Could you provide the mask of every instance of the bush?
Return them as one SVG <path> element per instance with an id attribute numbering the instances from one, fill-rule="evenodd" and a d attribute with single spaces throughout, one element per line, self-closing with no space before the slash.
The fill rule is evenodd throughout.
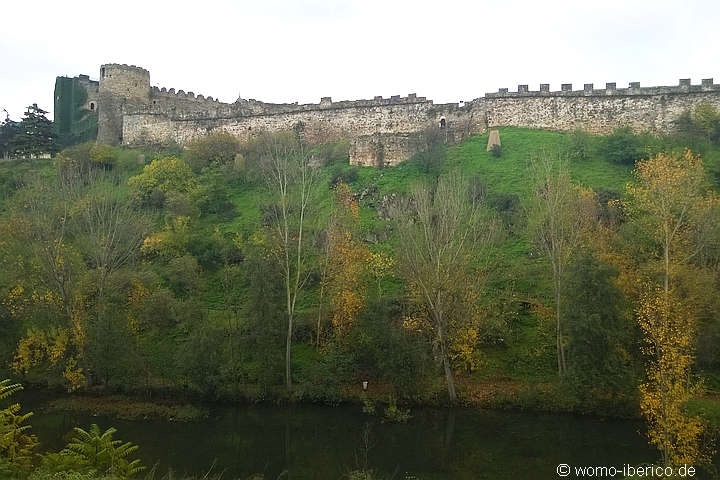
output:
<path id="1" fill-rule="evenodd" d="M 238 141 L 232 134 L 225 132 L 215 132 L 203 137 L 198 138 L 188 143 L 186 152 L 184 156 L 192 169 L 196 172 L 208 167 L 218 167 L 228 165 L 234 165 L 236 157 L 240 151 L 240 146 Z"/>
<path id="2" fill-rule="evenodd" d="M 502 153 L 502 149 L 501 145 L 497 144 L 493 144 L 490 151 L 492 156 L 496 158 L 497 158 L 501 157 Z"/>
<path id="3" fill-rule="evenodd" d="M 89 151 L 89 158 L 91 162 L 95 164 L 100 165 L 107 167 L 112 167 L 115 163 L 117 159 L 117 156 L 114 148 L 108 145 L 98 144 L 91 147 Z"/>
<path id="4" fill-rule="evenodd" d="M 633 134 L 629 127 L 622 127 L 616 129 L 613 133 L 607 136 L 602 142 L 599 149 L 599 153 L 609 161 L 614 163 L 626 165 L 634 165 L 637 161 L 643 157 L 643 146 L 639 137 Z"/>
<path id="5" fill-rule="evenodd" d="M 350 184 L 358 180 L 358 173 L 357 168 L 353 167 L 349 167 L 337 166 L 333 171 L 330 181 L 331 185 L 335 185 L 342 180 L 343 183 Z"/>
<path id="6" fill-rule="evenodd" d="M 128 182 L 138 200 L 145 204 L 155 203 L 160 195 L 165 196 L 171 192 L 186 194 L 194 193 L 197 188 L 197 182 L 191 170 L 185 161 L 175 156 L 167 156 L 155 159 L 148 165 L 144 167 L 142 173 L 130 178 Z"/>
<path id="7" fill-rule="evenodd" d="M 699 140 L 709 141 L 716 144 L 720 142 L 720 114 L 714 106 L 708 103 L 699 103 L 693 111 L 688 110 L 682 113 L 675 122 L 675 127 L 678 134 L 686 141 L 690 142 L 693 149 L 697 149 L 695 143 Z"/>
<path id="8" fill-rule="evenodd" d="M 568 136 L 567 149 L 568 157 L 574 161 L 585 161 L 589 159 L 591 150 L 590 137 L 587 133 L 581 130 L 577 130 Z"/>
<path id="9" fill-rule="evenodd" d="M 205 214 L 217 214 L 223 219 L 228 220 L 232 218 L 236 215 L 235 205 L 232 202 L 227 180 L 225 176 L 216 171 L 211 172 L 206 172 L 200 176 L 200 183 L 202 186 L 197 191 L 196 196 L 200 210 Z"/>

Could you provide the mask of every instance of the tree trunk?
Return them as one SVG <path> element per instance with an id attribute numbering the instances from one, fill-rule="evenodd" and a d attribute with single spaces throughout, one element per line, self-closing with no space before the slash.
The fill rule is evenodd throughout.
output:
<path id="1" fill-rule="evenodd" d="M 563 342 L 562 338 L 561 313 L 561 304 L 560 285 L 558 280 L 555 287 L 556 307 L 556 331 L 558 355 L 558 371 L 561 376 L 567 372 L 567 367 Z"/>
<path id="2" fill-rule="evenodd" d="M 444 371 L 446 380 L 449 397 L 451 403 L 455 403 L 457 399 L 453 372 L 451 367 L 445 339 L 445 333 L 439 320 L 436 320 L 437 325 Z"/>
<path id="3" fill-rule="evenodd" d="M 292 389 L 291 370 L 291 345 L 292 341 L 293 321 L 293 316 L 289 314 L 288 321 L 288 326 L 286 342 L 286 369 L 285 373 L 286 379 L 286 388 L 289 393 Z"/>

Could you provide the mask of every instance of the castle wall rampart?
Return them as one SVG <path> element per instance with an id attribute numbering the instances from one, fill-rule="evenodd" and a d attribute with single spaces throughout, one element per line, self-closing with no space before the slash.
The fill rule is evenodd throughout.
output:
<path id="1" fill-rule="evenodd" d="M 431 102 L 424 101 L 415 103 L 390 103 L 386 105 L 352 106 L 337 106 L 333 108 L 311 109 L 301 109 L 293 111 L 280 111 L 272 113 L 222 117 L 202 117 L 201 113 L 191 114 L 186 113 L 173 115 L 165 113 L 147 111 L 125 116 L 123 137 L 125 143 L 132 144 L 142 143 L 146 140 L 157 142 L 174 141 L 182 145 L 193 139 L 214 131 L 227 131 L 243 141 L 263 131 L 278 131 L 292 128 L 298 124 L 303 124 L 310 139 L 327 140 L 342 138 L 350 138 L 377 133 L 385 134 L 401 132 L 414 132 L 426 127 L 438 113 Z"/>
<path id="2" fill-rule="evenodd" d="M 512 126 L 567 131 L 578 129 L 594 134 L 608 133 L 620 126 L 630 126 L 633 130 L 660 133 L 673 132 L 678 116 L 702 102 L 709 103 L 720 109 L 720 85 L 715 85 L 712 79 L 704 79 L 696 86 L 688 79 L 681 79 L 677 86 L 641 87 L 639 82 L 631 82 L 628 87 L 618 88 L 616 83 L 606 83 L 603 89 L 585 83 L 582 89 L 573 89 L 573 84 L 562 84 L 559 91 L 551 91 L 549 84 L 540 84 L 539 91 L 531 90 L 527 84 L 518 85 L 516 92 L 505 88 L 468 102 L 437 104 L 415 94 L 358 100 L 333 101 L 331 97 L 322 97 L 318 104 L 268 103 L 252 99 L 239 99 L 233 103 L 223 103 L 212 97 L 170 88 L 150 87 L 148 70 L 130 65 L 107 64 L 102 66 L 99 87 L 99 142 L 132 144 L 177 142 L 181 145 L 210 132 L 226 131 L 244 141 L 260 132 L 286 130 L 302 125 L 309 141 L 328 141 L 340 138 L 354 140 L 357 164 L 378 164 L 378 148 L 383 151 L 383 164 L 390 165 L 399 162 L 416 148 L 412 135 L 432 126 L 445 129 L 446 141 L 457 141 L 492 127 Z"/>
<path id="3" fill-rule="evenodd" d="M 678 86 L 641 87 L 639 82 L 630 82 L 628 88 L 617 88 L 615 82 L 606 83 L 605 89 L 595 89 L 593 84 L 584 84 L 583 90 L 573 90 L 572 84 L 561 84 L 561 91 L 549 91 L 549 84 L 540 84 L 540 91 L 530 91 L 527 85 L 518 85 L 517 92 L 510 92 L 508 88 L 501 88 L 495 93 L 486 93 L 484 98 L 533 97 L 546 97 L 550 96 L 557 97 L 604 96 L 633 96 L 679 94 L 710 92 L 720 92 L 720 84 L 714 84 L 713 78 L 702 79 L 700 85 L 692 85 L 690 79 L 680 79 Z"/>
<path id="4" fill-rule="evenodd" d="M 618 127 L 627 126 L 638 132 L 668 133 L 675 130 L 675 121 L 685 111 L 693 109 L 698 103 L 709 103 L 720 109 L 720 89 L 710 89 L 702 90 L 698 88 L 686 92 L 630 94 L 599 94 L 581 95 L 574 91 L 572 95 L 517 95 L 489 96 L 475 101 L 478 107 L 485 110 L 488 127 L 512 126 L 565 131 L 580 129 L 592 134 L 606 134 Z"/>

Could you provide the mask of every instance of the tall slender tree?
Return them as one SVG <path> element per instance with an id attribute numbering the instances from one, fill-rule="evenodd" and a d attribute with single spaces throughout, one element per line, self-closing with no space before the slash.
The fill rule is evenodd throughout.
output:
<path id="1" fill-rule="evenodd" d="M 698 257 L 707 245 L 706 219 L 711 218 L 720 206 L 717 197 L 707 191 L 705 175 L 701 158 L 689 151 L 683 153 L 659 154 L 652 158 L 639 162 L 634 172 L 635 181 L 627 187 L 628 199 L 626 206 L 632 221 L 653 240 L 657 248 L 660 285 L 650 278 L 647 290 L 642 297 L 636 310 L 636 315 L 645 337 L 646 351 L 650 359 L 647 369 L 648 379 L 640 386 L 641 408 L 649 424 L 648 434 L 650 442 L 659 448 L 665 465 L 693 464 L 707 457 L 700 443 L 703 427 L 697 418 L 689 417 L 683 407 L 696 391 L 697 385 L 691 380 L 690 371 L 694 361 L 695 332 L 697 323 L 693 305 L 681 298 L 676 284 L 679 267 Z"/>
<path id="2" fill-rule="evenodd" d="M 565 349 L 562 304 L 564 284 L 567 268 L 581 242 L 583 232 L 596 215 L 594 207 L 596 202 L 591 192 L 582 190 L 572 183 L 566 160 L 562 157 L 545 153 L 531 160 L 531 171 L 534 181 L 534 197 L 528 212 L 528 223 L 534 243 L 550 263 L 555 305 L 556 338 L 558 374 L 562 376 L 568 371 Z"/>
<path id="3" fill-rule="evenodd" d="M 310 166 L 310 158 L 306 148 L 296 135 L 289 134 L 277 134 L 260 139 L 261 165 L 264 179 L 273 202 L 268 208 L 270 228 L 273 235 L 274 245 L 271 251 L 274 259 L 280 266 L 285 293 L 285 310 L 287 322 L 285 358 L 285 381 L 287 390 L 292 391 L 291 359 L 292 339 L 298 299 L 306 285 L 311 269 L 311 258 L 315 254 L 311 242 L 311 219 L 309 212 L 318 187 L 318 172 Z"/>

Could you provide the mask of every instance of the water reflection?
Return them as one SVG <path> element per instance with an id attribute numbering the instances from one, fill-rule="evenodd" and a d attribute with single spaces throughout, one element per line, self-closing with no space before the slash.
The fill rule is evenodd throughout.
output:
<path id="1" fill-rule="evenodd" d="M 74 427 L 98 423 L 103 429 L 111 425 L 118 429 L 117 438 L 139 444 L 141 456 L 148 465 L 158 461 L 161 472 L 171 467 L 178 473 L 206 473 L 216 459 L 215 471 L 225 471 L 223 478 L 246 478 L 255 473 L 264 474 L 266 479 L 274 479 L 285 472 L 282 478 L 303 479 L 338 479 L 355 470 L 372 471 L 381 478 L 454 479 L 495 479 L 522 478 L 527 480 L 554 478 L 554 468 L 560 463 L 583 465 L 638 463 L 653 461 L 655 455 L 639 432 L 640 425 L 633 422 L 569 416 L 487 411 L 415 409 L 408 424 L 388 424 L 362 414 L 359 406 L 337 407 L 295 406 L 277 407 L 257 406 L 221 407 L 212 408 L 213 416 L 206 421 L 188 424 L 159 421 L 131 422 L 77 414 L 37 413 L 33 420 L 33 429 L 49 448 L 61 448 L 64 443 L 63 436 Z"/>

